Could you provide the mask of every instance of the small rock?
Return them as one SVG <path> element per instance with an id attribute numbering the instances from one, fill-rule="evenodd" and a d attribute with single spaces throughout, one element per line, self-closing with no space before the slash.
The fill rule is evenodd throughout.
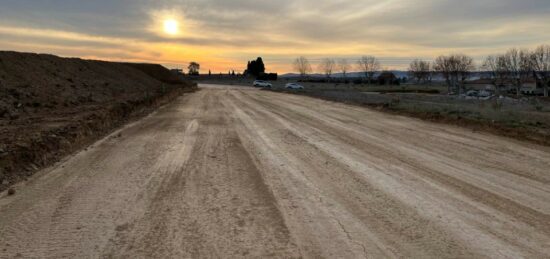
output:
<path id="1" fill-rule="evenodd" d="M 16 192 L 16 190 L 12 188 L 9 189 L 7 194 L 9 195 L 7 196 L 11 196 L 15 194 Z"/>
<path id="2" fill-rule="evenodd" d="M 2 185 L 8 185 L 9 183 L 9 181 L 5 179 L 2 181 Z"/>

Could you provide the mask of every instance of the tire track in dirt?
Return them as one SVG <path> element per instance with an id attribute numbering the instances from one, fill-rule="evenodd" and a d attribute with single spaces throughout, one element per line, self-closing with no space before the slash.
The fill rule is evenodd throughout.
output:
<path id="1" fill-rule="evenodd" d="M 105 257 L 216 257 L 224 255 L 234 257 L 259 257 L 272 256 L 292 258 L 300 256 L 299 250 L 292 239 L 272 196 L 232 127 L 227 121 L 219 99 L 213 92 L 199 91 L 122 130 L 119 138 L 117 132 L 91 148 L 55 166 L 51 172 L 45 172 L 21 188 L 17 195 L 0 199 L 0 257 Z"/>
<path id="2" fill-rule="evenodd" d="M 312 127 L 318 127 L 319 124 L 329 128 L 327 132 L 336 132 L 343 129 L 345 134 L 335 134 L 344 140 L 350 134 L 354 135 L 354 138 L 347 138 L 347 142 L 359 141 L 365 144 L 375 145 L 374 147 L 377 151 L 384 152 L 386 157 L 393 158 L 391 153 L 401 153 L 403 156 L 406 152 L 413 153 L 419 153 L 426 157 L 431 157 L 433 162 L 444 162 L 445 169 L 453 171 L 453 173 L 467 180 L 471 179 L 467 184 L 486 182 L 480 189 L 489 189 L 493 188 L 495 192 L 511 191 L 518 189 L 517 185 L 520 184 L 520 190 L 531 192 L 527 195 L 520 193 L 521 196 L 502 197 L 505 198 L 525 199 L 524 204 L 536 204 L 531 198 L 536 197 L 538 202 L 538 209 L 544 212 L 550 212 L 550 204 L 546 203 L 542 197 L 549 195 L 550 191 L 546 187 L 545 182 L 539 182 L 519 177 L 514 174 L 504 177 L 501 175 L 495 175 L 491 172 L 486 172 L 483 177 L 458 171 L 457 168 L 461 168 L 465 172 L 478 170 L 477 164 L 483 163 L 484 161 L 477 161 L 476 168 L 469 165 L 471 161 L 462 161 L 461 157 L 454 159 L 454 161 L 445 161 L 445 157 L 438 153 L 437 150 L 444 149 L 445 144 L 440 144 L 441 148 L 434 148 L 430 145 L 431 150 L 421 147 L 427 144 L 417 143 L 413 146 L 404 141 L 396 140 L 400 136 L 390 134 L 391 140 L 399 143 L 392 148 L 388 148 L 388 143 L 379 138 L 374 138 L 367 132 L 363 132 L 359 129 L 344 127 L 334 122 L 321 119 L 324 115 L 299 114 L 300 112 L 295 109 L 289 108 L 288 104 L 285 104 L 270 108 L 276 111 L 286 110 L 285 116 L 289 116 L 293 115 L 300 116 L 297 121 L 311 121 Z M 512 182 L 503 182 L 500 178 L 513 178 Z M 424 167 L 421 169 L 434 171 L 433 167 Z M 456 176 L 452 177 L 448 174 L 454 181 L 461 181 Z M 397 156 L 393 155 L 397 159 L 407 163 Z M 498 185 L 490 186 L 494 182 L 498 183 Z M 427 163 L 430 161 L 426 160 L 421 162 Z M 528 210 L 534 210 L 531 208 L 525 208 Z M 291 113 L 292 109 L 296 112 Z M 365 142 L 363 139 L 369 139 Z M 439 158 L 434 161 L 433 158 Z"/>
<path id="3" fill-rule="evenodd" d="M 337 160 L 296 135 L 284 127 L 278 126 L 275 118 L 270 118 L 270 114 L 250 107 L 246 103 L 238 102 L 233 106 L 247 110 L 249 115 L 253 117 L 250 121 L 259 122 L 263 118 L 271 122 L 271 129 L 269 135 L 269 139 L 277 140 L 280 152 L 285 154 L 285 171 L 289 166 L 304 176 L 308 184 L 317 188 L 310 191 L 322 201 L 320 206 L 336 208 L 328 215 L 323 217 L 333 221 L 323 223 L 342 227 L 339 233 L 348 236 L 351 242 L 359 244 L 354 250 L 362 249 L 372 243 L 376 243 L 379 250 L 378 256 L 420 257 L 437 257 L 442 254 L 459 257 L 471 257 L 472 255 L 465 251 L 465 247 L 444 232 L 434 227 L 433 223 L 417 215 L 413 208 L 407 206 L 394 199 L 370 184 Z M 295 199 L 300 199 L 308 190 L 302 187 L 299 193 L 290 194 Z M 311 226 L 303 232 L 315 236 L 320 230 Z M 367 255 L 373 256 L 373 247 L 369 247 Z M 321 239 L 319 246 L 330 241 Z M 322 218 L 319 213 L 314 214 L 318 218 Z M 249 130 L 246 134 L 254 134 Z M 353 229 L 352 233 L 346 229 Z M 345 242 L 338 244 L 343 246 Z"/>
<path id="4" fill-rule="evenodd" d="M 481 160 L 487 169 L 497 169 L 503 172 L 524 177 L 547 184 L 550 183 L 550 174 L 546 174 L 544 168 L 550 167 L 550 163 L 547 158 L 548 148 L 534 149 L 532 144 L 486 134 L 474 134 L 470 131 L 454 127 L 441 127 L 437 124 L 428 124 L 420 120 L 391 115 L 385 115 L 393 120 L 383 120 L 383 124 L 375 120 L 364 119 L 376 114 L 365 109 L 331 102 L 323 101 L 331 105 L 323 110 L 324 105 L 317 105 L 323 111 L 322 115 L 335 121 L 339 121 L 343 125 L 352 126 L 377 132 L 381 132 L 397 140 L 406 139 L 402 144 L 412 144 L 419 148 L 427 144 L 425 140 L 437 140 L 439 152 L 448 156 L 452 156 L 461 161 L 479 165 Z M 286 108 L 290 104 L 305 108 L 312 103 L 300 99 L 296 100 L 297 96 L 287 95 L 273 96 L 273 100 L 284 100 Z M 469 152 L 456 152 L 456 146 L 463 148 L 473 149 L 476 158 L 471 157 Z M 530 163 L 502 163 L 502 161 L 521 161 L 529 159 Z M 501 141 L 513 143 L 510 145 L 498 145 Z M 413 138 L 404 138 L 411 133 L 415 134 Z M 490 139 L 500 139 L 500 141 L 490 141 Z"/>
<path id="5" fill-rule="evenodd" d="M 531 234 L 532 231 L 538 232 L 541 229 L 533 228 L 526 228 L 520 224 L 516 229 L 526 234 L 527 237 L 531 236 L 535 237 L 534 239 L 542 238 L 542 240 L 537 244 L 532 245 L 530 240 L 519 242 L 514 239 L 517 239 L 516 232 L 512 231 L 506 230 L 506 236 L 498 236 L 499 239 L 504 239 L 513 244 L 529 249 L 528 247 L 533 246 L 535 250 L 540 250 L 545 248 L 545 240 L 547 240 L 547 234 Z M 261 105 L 266 106 L 268 110 L 282 117 L 288 116 L 292 117 L 301 112 L 300 110 L 291 108 L 288 104 L 279 106 L 270 106 L 270 103 L 277 99 L 275 95 L 268 98 L 262 95 L 261 101 L 257 101 L 257 103 L 251 106 L 255 107 Z M 528 215 L 522 218 L 522 220 L 539 227 L 545 228 L 548 216 L 537 211 L 533 213 L 535 216 L 523 213 L 520 210 L 519 215 Z M 292 125 L 298 125 L 305 121 L 310 121 L 314 118 L 323 117 L 320 113 L 318 116 L 311 115 L 309 116 L 299 116 L 295 121 L 291 121 Z M 304 134 L 310 136 L 320 132 L 319 131 L 323 122 L 313 119 L 309 126 L 313 129 L 318 131 Z M 323 132 L 330 132 L 330 136 L 338 136 L 341 140 L 341 137 L 346 138 L 345 136 L 352 132 L 338 132 L 338 130 L 334 128 L 329 128 Z M 484 225 L 488 221 L 495 215 L 490 213 L 486 215 L 486 221 L 479 221 L 474 218 L 474 222 L 486 222 L 484 223 L 478 223 L 476 228 L 485 228 L 483 232 L 487 232 L 491 229 Z M 379 159 L 379 163 L 387 163 L 383 160 L 391 160 L 399 154 L 399 153 L 387 153 Z M 362 150 L 375 150 L 372 152 L 377 153 L 387 148 L 380 146 L 374 146 L 369 148 L 365 148 Z M 361 143 L 360 138 L 353 139 L 349 140 L 350 144 L 351 145 L 359 146 L 356 144 Z M 506 211 L 508 214 L 517 216 L 518 212 L 512 209 Z M 440 177 L 442 172 L 437 172 L 427 176 L 430 178 L 435 176 Z M 505 206 L 509 205 L 511 201 L 501 200 L 500 201 L 508 202 L 503 204 L 496 203 L 497 207 L 500 205 Z M 415 167 L 411 169 L 417 169 L 417 173 L 424 173 L 425 168 L 417 168 Z M 504 222 L 511 223 L 515 222 L 516 220 L 508 218 L 508 219 L 505 218 Z M 313 141 L 317 143 L 321 143 L 325 140 L 320 139 Z M 471 211 L 479 214 L 479 210 L 472 206 L 475 210 Z M 479 197 L 473 197 L 474 201 L 480 199 Z M 459 185 L 459 190 L 462 191 L 463 186 Z M 300 127 L 300 131 L 304 131 L 304 127 Z M 415 161 L 404 161 L 405 163 L 410 163 Z M 442 194 L 434 194 L 434 198 Z M 379 170 L 389 170 L 384 167 Z M 336 147 L 342 143 L 335 143 Z M 421 186 L 421 188 L 431 187 L 429 186 Z M 395 162 L 404 162 L 399 159 Z M 255 94 L 255 92 L 245 92 L 248 93 Z M 455 182 L 450 181 L 447 184 Z M 472 197 L 471 193 L 467 193 Z M 452 199 L 456 198 L 451 196 Z M 489 205 L 495 205 L 495 203 Z M 471 223 L 472 219 L 469 220 Z"/>
<path id="6" fill-rule="evenodd" d="M 550 163 L 549 149 L 486 134 L 473 133 L 467 130 L 305 97 L 275 93 L 242 87 L 206 86 L 201 90 L 160 109 L 149 117 L 127 126 L 89 148 L 38 174 L 26 183 L 20 185 L 15 196 L 0 195 L 0 257 L 70 257 L 193 258 L 197 257 L 368 258 L 392 257 L 435 258 L 496 258 L 523 257 L 544 258 L 550 256 L 550 175 L 546 174 Z"/>
<path id="7" fill-rule="evenodd" d="M 119 247 L 111 248 L 113 254 L 119 256 L 135 255 L 134 247 L 139 247 L 138 253 L 145 257 L 170 257 L 174 258 L 224 255 L 231 256 L 274 256 L 291 257 L 299 255 L 272 197 L 243 147 L 232 126 L 227 123 L 225 112 L 221 108 L 218 96 L 211 93 L 203 101 L 202 114 L 196 117 L 196 127 L 193 131 L 197 135 L 193 145 L 185 144 L 181 146 L 192 148 L 185 160 L 180 156 L 170 157 L 158 164 L 164 165 L 173 161 L 188 161 L 176 168 L 171 175 L 163 180 L 144 217 L 131 224 L 126 237 L 120 237 L 118 243 L 126 243 L 128 254 L 121 254 Z"/>

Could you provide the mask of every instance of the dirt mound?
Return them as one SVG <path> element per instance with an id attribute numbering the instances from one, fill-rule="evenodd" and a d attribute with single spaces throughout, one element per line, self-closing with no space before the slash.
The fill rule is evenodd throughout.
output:
<path id="1" fill-rule="evenodd" d="M 156 79 L 162 82 L 172 84 L 176 83 L 181 83 L 181 78 L 177 75 L 168 70 L 164 67 L 160 65 L 156 64 L 133 63 L 123 63 L 126 65 L 130 66 L 143 72 L 151 77 Z"/>
<path id="2" fill-rule="evenodd" d="M 160 65 L 148 64 L 133 64 L 86 60 L 74 58 L 62 58 L 50 55 L 10 52 L 0 52 L 0 190 L 32 174 L 39 168 L 45 166 L 120 125 L 133 114 L 146 108 L 160 104 L 174 98 L 185 90 L 194 89 L 194 85 L 180 80 L 172 76 L 170 71 Z"/>

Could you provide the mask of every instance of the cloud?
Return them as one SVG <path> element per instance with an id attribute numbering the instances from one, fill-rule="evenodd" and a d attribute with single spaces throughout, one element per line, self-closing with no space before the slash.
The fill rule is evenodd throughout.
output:
<path id="1" fill-rule="evenodd" d="M 201 61 L 205 67 L 227 71 L 226 66 L 239 67 L 230 62 L 240 64 L 261 54 L 277 68 L 288 71 L 292 59 L 298 55 L 306 55 L 315 60 L 325 57 L 355 57 L 365 54 L 377 55 L 391 67 L 402 68 L 414 57 L 430 58 L 437 55 L 452 52 L 464 52 L 479 58 L 512 47 L 529 47 L 550 42 L 550 35 L 544 32 L 550 31 L 550 2 L 546 0 L 384 0 L 281 0 L 277 1 L 257 0 L 105 0 L 83 1 L 61 0 L 5 0 L 0 11 L 0 33 L 4 39 L 11 39 L 12 45 L 0 44 L 0 48 L 12 48 L 20 43 L 50 46 L 54 54 L 63 54 L 63 46 L 82 49 L 81 56 L 87 56 L 87 52 L 97 53 L 100 58 L 110 58 L 109 53 L 125 53 L 120 57 L 172 64 L 184 63 L 193 60 Z M 182 24 L 183 32 L 176 37 L 167 37 L 159 31 L 159 22 L 167 16 L 175 17 Z M 70 55 L 76 55 L 79 51 L 73 50 Z"/>

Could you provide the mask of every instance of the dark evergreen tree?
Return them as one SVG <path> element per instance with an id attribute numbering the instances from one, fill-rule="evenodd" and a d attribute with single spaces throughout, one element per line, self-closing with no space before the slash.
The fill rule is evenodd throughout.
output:
<path id="1" fill-rule="evenodd" d="M 261 57 L 259 57 L 255 60 L 251 61 L 248 62 L 247 69 L 245 72 L 246 74 L 251 75 L 256 77 L 264 73 L 265 73 L 265 66 Z"/>
<path id="2" fill-rule="evenodd" d="M 265 66 L 263 61 L 261 57 L 258 57 L 256 61 L 256 71 L 258 74 L 259 75 L 263 73 L 265 73 Z"/>

